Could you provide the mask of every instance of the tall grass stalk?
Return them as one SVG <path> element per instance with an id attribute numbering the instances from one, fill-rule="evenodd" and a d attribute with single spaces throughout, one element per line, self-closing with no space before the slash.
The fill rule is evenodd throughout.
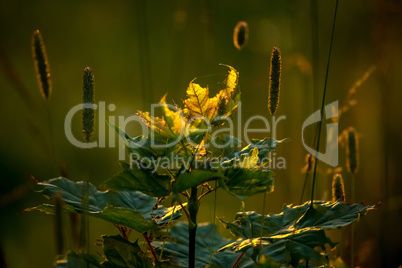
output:
<path id="1" fill-rule="evenodd" d="M 215 191 L 214 192 L 214 197 L 213 214 L 213 223 L 216 227 L 217 229 L 216 222 L 216 217 L 217 199 L 217 181 L 215 181 L 214 186 Z M 211 251 L 210 258 L 209 262 L 212 263 L 212 257 L 214 252 L 214 248 L 215 236 L 216 232 L 212 232 L 212 236 Z"/>
<path id="2" fill-rule="evenodd" d="M 84 139 L 88 146 L 87 148 L 89 151 L 89 143 L 93 134 L 94 130 L 94 116 L 95 118 L 94 109 L 94 91 L 95 93 L 94 78 L 91 68 L 86 67 L 83 72 L 83 103 L 84 105 L 82 117 L 82 127 Z M 81 225 L 81 238 L 83 241 L 85 236 L 85 245 L 83 242 L 82 246 L 86 245 L 87 254 L 90 250 L 90 246 L 89 213 L 89 175 L 86 179 L 86 184 L 83 202 L 83 206 L 85 213 L 83 213 Z"/>
<path id="3" fill-rule="evenodd" d="M 56 174 L 60 174 L 60 169 L 59 171 L 58 163 L 56 155 L 55 148 L 54 136 L 52 126 L 51 114 L 48 101 L 47 103 L 46 101 L 46 108 L 48 129 L 50 140 L 51 153 L 51 157 L 53 160 L 53 168 Z"/>
<path id="4" fill-rule="evenodd" d="M 153 99 L 152 81 L 151 68 L 150 64 L 151 60 L 150 59 L 148 27 L 147 20 L 147 6 L 146 8 L 147 1 L 143 0 L 138 0 L 140 1 L 136 1 L 137 5 L 136 12 L 137 23 L 138 41 L 138 55 L 140 63 L 140 73 L 142 94 L 144 99 L 144 103 L 152 103 Z"/>
<path id="5" fill-rule="evenodd" d="M 323 95 L 320 113 L 321 118 L 320 119 L 318 127 L 317 141 L 316 148 L 316 154 L 315 158 L 317 159 L 317 156 L 319 151 L 320 145 L 320 141 L 322 125 L 322 121 L 324 110 L 326 93 L 327 89 L 328 76 L 329 72 L 330 62 L 334 37 L 335 25 L 338 7 L 338 0 L 336 0 L 333 21 L 329 51 L 327 64 L 326 71 L 324 86 Z M 318 161 L 315 161 L 313 175 L 312 188 L 311 197 L 311 201 L 310 206 L 312 207 L 313 206 L 316 178 L 316 174 Z"/>
<path id="6" fill-rule="evenodd" d="M 56 173 L 59 173 L 58 168 L 57 160 L 54 145 L 54 140 L 51 123 L 51 117 L 49 105 L 49 100 L 51 96 L 52 92 L 52 83 L 50 69 L 46 49 L 42 36 L 39 30 L 35 30 L 32 35 L 31 40 L 31 48 L 33 60 L 37 78 L 40 93 L 42 97 L 46 103 L 46 108 L 48 129 L 50 138 L 51 153 L 51 157 L 53 160 L 53 167 Z"/>
<path id="7" fill-rule="evenodd" d="M 302 192 L 299 203 L 301 204 L 303 200 L 304 194 L 306 188 L 308 177 L 311 172 L 314 165 L 315 160 L 313 156 L 310 153 L 306 155 L 306 164 L 302 171 L 305 175 L 302 191 Z"/>
<path id="8" fill-rule="evenodd" d="M 354 203 L 355 201 L 355 174 L 357 173 L 359 165 L 358 141 L 358 137 L 354 128 L 350 127 L 347 131 L 346 164 L 348 172 L 351 174 L 351 202 Z M 351 267 L 354 267 L 354 258 L 355 236 L 355 225 L 354 222 L 351 226 L 350 248 L 351 254 L 350 258 L 350 263 Z"/>
<path id="9" fill-rule="evenodd" d="M 269 85 L 268 98 L 268 110 L 271 116 L 273 116 L 277 110 L 279 104 L 280 90 L 281 78 L 282 62 L 280 49 L 278 47 L 274 47 L 271 52 L 270 65 Z M 264 193 L 263 201 L 262 220 L 261 225 L 260 236 L 261 238 L 263 234 L 264 224 L 264 218 L 266 206 L 266 200 L 267 192 Z M 274 144 L 275 136 L 271 137 L 271 142 L 270 146 L 273 148 Z M 260 248 L 262 248 L 262 240 L 260 240 Z M 242 253 L 241 257 L 245 255 Z M 240 261 L 240 256 L 239 259 Z"/>
<path id="10" fill-rule="evenodd" d="M 62 255 L 64 252 L 64 246 L 63 225 L 64 204 L 64 203 L 62 195 L 59 191 L 52 197 L 54 198 L 55 206 L 55 231 L 56 251 L 57 255 Z"/>
<path id="11" fill-rule="evenodd" d="M 319 50 L 318 27 L 318 15 L 317 0 L 311 0 L 310 4 L 311 14 L 311 38 L 312 50 L 313 82 L 313 97 L 312 95 L 313 110 L 315 109 L 316 101 L 316 97 L 318 94 L 318 87 L 319 67 L 318 69 L 319 61 Z M 302 203 L 307 183 L 309 177 L 309 173 L 305 172 L 304 181 L 301 195 L 300 200 L 300 205 Z M 318 130 L 318 125 L 313 139 L 311 147 L 313 147 L 316 142 Z"/>

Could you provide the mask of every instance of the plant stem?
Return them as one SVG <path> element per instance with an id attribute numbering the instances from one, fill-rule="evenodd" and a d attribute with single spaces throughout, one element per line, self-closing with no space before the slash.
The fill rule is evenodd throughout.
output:
<path id="1" fill-rule="evenodd" d="M 240 262 L 244 255 L 245 255 L 246 251 L 244 251 L 244 253 L 243 251 L 239 257 L 238 257 L 236 261 L 233 265 L 232 268 L 238 267 L 237 266 Z"/>
<path id="2" fill-rule="evenodd" d="M 216 211 L 217 205 L 216 207 L 217 201 L 217 182 L 215 179 L 214 185 L 214 189 L 210 191 L 214 191 L 214 200 L 213 217 L 213 223 L 216 228 L 217 228 L 216 223 Z M 210 265 L 212 262 L 212 258 L 214 250 L 214 248 L 215 236 L 216 232 L 213 232 L 212 235 L 211 252 L 209 261 Z M 200 201 L 200 198 L 199 199 Z"/>
<path id="3" fill-rule="evenodd" d="M 143 233 L 143 236 L 145 240 L 146 241 L 149 248 L 155 260 L 155 263 L 159 262 L 158 261 L 157 257 L 153 248 L 148 237 L 146 233 Z"/>
<path id="4" fill-rule="evenodd" d="M 352 223 L 351 225 L 351 229 L 350 248 L 351 253 L 350 260 L 350 267 L 353 268 L 354 266 L 354 253 L 355 235 L 355 223 Z M 352 191 L 351 198 L 351 203 L 354 203 L 355 201 L 355 176 L 356 175 L 352 174 L 352 178 L 351 193 Z"/>
<path id="5" fill-rule="evenodd" d="M 139 34 L 138 43 L 138 52 L 140 67 L 140 73 L 142 93 L 144 99 L 144 103 L 153 103 L 153 97 L 152 78 L 150 61 L 150 48 L 148 31 L 147 14 L 147 1 L 142 0 L 140 1 L 136 1 L 136 9 L 137 25 L 137 30 Z"/>
<path id="6" fill-rule="evenodd" d="M 50 139 L 51 153 L 52 154 L 51 156 L 53 159 L 53 164 L 56 174 L 59 175 L 59 170 L 58 166 L 57 161 L 55 150 L 53 132 L 51 122 L 51 117 L 49 105 L 48 100 L 46 103 L 46 110 L 48 123 L 48 127 Z"/>
<path id="7" fill-rule="evenodd" d="M 320 141 L 322 125 L 325 101 L 327 86 L 329 70 L 331 55 L 334 36 L 335 24 L 338 6 L 338 0 L 336 0 L 335 9 L 334 13 L 332 29 L 329 50 L 328 59 L 327 63 L 325 79 L 323 95 L 320 113 L 320 119 L 318 127 L 317 143 L 316 148 L 316 153 L 315 158 L 316 160 L 314 165 L 313 178 L 312 187 L 311 198 L 311 202 L 310 206 L 312 207 L 313 205 L 314 197 L 315 185 L 316 177 L 316 173 L 318 161 L 318 154 L 320 145 Z"/>
<path id="8" fill-rule="evenodd" d="M 195 245 L 196 241 L 197 219 L 198 208 L 197 191 L 197 187 L 192 187 L 190 196 L 188 204 L 188 209 L 190 216 L 189 221 L 188 219 L 189 240 L 189 262 L 188 267 L 191 268 L 195 268 Z"/>
<path id="9" fill-rule="evenodd" d="M 302 203 L 305 190 L 307 183 L 309 172 L 306 172 L 304 181 L 301 195 L 299 203 L 301 205 Z"/>
<path id="10" fill-rule="evenodd" d="M 262 248 L 262 242 L 261 238 L 263 235 L 264 223 L 265 211 L 266 201 L 266 197 L 267 193 L 266 192 L 264 193 L 263 202 L 262 219 L 261 225 L 260 236 L 260 251 Z M 261 250 L 259 255 L 260 256 L 261 254 Z"/>

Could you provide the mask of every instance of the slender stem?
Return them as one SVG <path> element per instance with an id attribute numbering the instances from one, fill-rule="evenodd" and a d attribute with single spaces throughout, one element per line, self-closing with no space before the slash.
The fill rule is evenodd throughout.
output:
<path id="1" fill-rule="evenodd" d="M 244 255 L 245 255 L 246 251 L 244 251 L 244 253 L 243 251 L 239 257 L 238 257 L 236 261 L 233 265 L 232 268 L 236 268 L 237 266 L 240 262 Z"/>
<path id="2" fill-rule="evenodd" d="M 318 66 L 319 62 L 319 50 L 318 29 L 318 15 L 317 0 L 311 0 L 311 28 L 312 46 L 313 68 L 313 89 L 314 93 L 313 98 L 313 104 L 315 104 L 315 99 L 318 88 L 318 81 L 319 73 L 318 75 L 319 70 Z"/>
<path id="3" fill-rule="evenodd" d="M 85 215 L 86 219 L 86 226 L 87 244 L 87 252 L 89 255 L 90 251 L 90 233 L 89 214 L 89 204 L 90 200 L 89 191 L 89 173 L 86 179 L 86 197 L 87 195 L 86 201 L 85 199 L 87 211 Z M 87 154 L 89 154 L 89 142 L 87 142 Z M 89 268 L 89 264 L 87 261 L 87 268 Z"/>
<path id="4" fill-rule="evenodd" d="M 53 132 L 51 124 L 51 117 L 49 105 L 48 101 L 46 101 L 46 110 L 48 123 L 48 127 L 50 139 L 51 152 L 53 160 L 53 163 L 54 169 L 57 175 L 59 175 L 59 171 L 57 161 L 55 150 L 54 141 Z"/>
<path id="5" fill-rule="evenodd" d="M 263 202 L 262 218 L 261 226 L 260 235 L 260 237 L 261 238 L 263 236 L 264 220 L 265 213 L 266 199 L 267 194 L 266 192 L 264 193 Z M 262 240 L 260 238 L 260 241 L 260 247 L 262 247 Z M 260 252 L 261 254 L 261 251 Z"/>
<path id="6" fill-rule="evenodd" d="M 145 240 L 146 241 L 149 248 L 155 260 L 155 263 L 159 262 L 158 261 L 157 257 L 153 248 L 148 237 L 146 233 L 144 233 L 142 234 Z"/>
<path id="7" fill-rule="evenodd" d="M 147 1 L 142 0 L 140 1 L 136 1 L 137 6 L 136 7 L 137 26 L 137 30 L 139 34 L 138 43 L 138 53 L 140 64 L 140 73 L 142 93 L 144 99 L 144 103 L 150 103 L 153 101 L 153 97 L 152 78 L 150 62 L 151 62 L 150 58 L 149 39 L 148 31 L 147 14 Z"/>
<path id="8" fill-rule="evenodd" d="M 198 197 L 198 200 L 200 200 L 205 196 L 211 193 L 211 192 L 215 192 L 216 193 L 217 188 L 220 188 L 218 187 L 217 187 L 213 189 L 210 189 L 206 192 L 205 192 Z"/>
<path id="9" fill-rule="evenodd" d="M 306 172 L 303 186 L 301 195 L 300 199 L 299 204 L 302 204 L 304 194 L 307 183 L 307 179 L 308 179 L 309 172 Z"/>
<path id="10" fill-rule="evenodd" d="M 217 195 L 217 190 L 216 192 L 217 186 L 217 182 L 215 179 L 214 185 L 214 189 L 206 193 L 207 194 L 212 191 L 215 191 L 214 194 L 213 219 L 213 223 L 215 227 L 216 225 L 216 213 Z M 209 262 L 210 263 L 212 262 L 212 258 L 214 250 L 214 248 L 215 236 L 216 232 L 212 232 L 212 236 L 211 251 Z M 200 201 L 200 198 L 199 199 Z"/>
<path id="11" fill-rule="evenodd" d="M 189 213 L 188 213 L 183 205 L 179 199 L 178 202 L 184 212 L 185 213 L 188 220 L 190 219 L 190 217 Z"/>
<path id="12" fill-rule="evenodd" d="M 171 223 L 173 220 L 173 216 L 175 212 L 176 206 L 174 206 L 173 209 L 172 214 L 171 214 L 169 222 L 167 226 L 167 230 L 165 231 L 169 232 L 169 228 Z M 166 241 L 166 239 L 164 239 L 161 250 L 160 257 L 159 256 L 160 260 L 162 260 L 163 253 Z"/>
<path id="13" fill-rule="evenodd" d="M 325 79 L 323 95 L 320 114 L 321 117 L 319 122 L 317 140 L 315 162 L 314 167 L 313 178 L 312 187 L 311 198 L 311 202 L 310 206 L 312 207 L 313 205 L 315 186 L 316 177 L 316 173 L 318 161 L 318 154 L 320 145 L 320 141 L 322 125 L 325 101 L 327 86 L 329 70 L 331 55 L 334 36 L 335 24 L 338 6 L 338 0 L 336 0 L 333 22 L 331 36 L 329 51 L 328 59 L 327 63 Z"/>
<path id="14" fill-rule="evenodd" d="M 355 223 L 352 223 L 351 226 L 351 230 L 350 249 L 351 253 L 350 260 L 350 267 L 353 268 L 354 266 L 354 256 L 355 238 Z M 351 197 L 351 203 L 354 203 L 355 201 L 355 176 L 356 175 L 352 174 L 352 178 L 351 191 L 352 192 Z"/>
<path id="15" fill-rule="evenodd" d="M 188 267 L 191 268 L 195 268 L 195 244 L 196 240 L 197 220 L 198 207 L 197 192 L 197 187 L 192 187 L 191 190 L 191 194 L 189 199 L 188 208 L 190 216 L 188 223 L 189 237 L 189 262 Z"/>
<path id="16" fill-rule="evenodd" d="M 343 256 L 344 255 L 343 252 L 343 229 L 340 229 L 339 232 L 339 256 L 342 260 L 344 259 Z"/>

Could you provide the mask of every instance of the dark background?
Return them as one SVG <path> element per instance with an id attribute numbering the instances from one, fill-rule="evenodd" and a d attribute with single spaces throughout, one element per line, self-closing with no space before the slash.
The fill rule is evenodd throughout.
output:
<path id="1" fill-rule="evenodd" d="M 269 58 L 273 46 L 278 46 L 282 51 L 283 66 L 280 103 L 277 115 L 286 115 L 287 119 L 278 124 L 277 139 L 288 137 L 293 140 L 277 148 L 277 155 L 286 158 L 286 170 L 276 170 L 275 192 L 268 195 L 266 212 L 279 213 L 283 204 L 298 204 L 304 177 L 300 171 L 303 166 L 306 152 L 301 143 L 301 127 L 304 120 L 320 107 L 335 1 L 318 1 L 317 20 L 313 25 L 317 27 L 318 39 L 314 39 L 312 34 L 312 21 L 311 1 L 139 1 L 0 1 L 0 123 L 0 238 L 1 252 L 9 267 L 51 267 L 55 254 L 53 236 L 53 220 L 51 216 L 34 213 L 18 215 L 23 209 L 43 202 L 44 198 L 34 192 L 29 174 L 43 180 L 58 176 L 53 163 L 46 109 L 49 109 L 57 159 L 70 178 L 77 181 L 87 178 L 96 185 L 119 171 L 117 148 L 79 149 L 70 144 L 64 134 L 64 118 L 68 111 L 81 101 L 82 69 L 90 65 L 94 72 L 96 84 L 96 100 L 115 104 L 117 108 L 106 116 L 130 116 L 139 109 L 146 110 L 168 92 L 168 99 L 181 103 L 188 83 L 195 77 L 199 77 L 198 82 L 213 89 L 223 80 L 227 70 L 218 63 L 228 64 L 239 70 L 244 122 L 250 116 L 258 114 L 269 117 L 267 109 Z M 402 263 L 401 256 L 402 183 L 399 168 L 401 160 L 401 59 L 401 5 L 399 1 L 340 1 L 336 24 L 326 103 L 338 100 L 341 106 L 346 103 L 348 91 L 370 67 L 375 66 L 376 70 L 358 89 L 355 97 L 357 104 L 340 117 L 339 131 L 354 126 L 360 137 L 360 169 L 356 176 L 356 199 L 367 204 L 383 203 L 379 209 L 370 213 L 357 224 L 357 260 L 362 267 L 396 267 Z M 46 45 L 53 82 L 53 94 L 47 106 L 39 94 L 30 47 L 31 34 L 37 29 L 41 31 Z M 240 201 L 218 190 L 216 216 L 232 220 L 240 205 Z M 317 198 L 330 199 L 331 172 L 326 164 L 318 163 Z M 248 21 L 250 32 L 248 45 L 240 53 L 233 45 L 233 28 L 239 20 Z M 91 220 L 92 252 L 101 251 L 94 242 L 102 233 L 114 234 L 118 232 L 112 225 L 98 220 Z M 213 221 L 213 196 L 204 202 L 200 212 L 200 221 Z M 246 209 L 262 212 L 262 195 L 246 199 Z M 348 200 L 351 176 L 346 172 L 344 151 L 341 147 L 340 159 Z M 81 134 L 80 119 L 77 115 L 73 121 L 73 132 L 78 138 Z M 318 41 L 316 68 L 313 63 L 313 44 Z M 307 142 L 311 142 L 315 127 L 306 130 Z M 141 134 L 131 125 L 127 131 L 133 136 Z M 314 90 L 313 69 L 316 69 L 317 87 Z M 220 226 L 223 235 L 231 236 Z M 267 136 L 259 132 L 255 138 Z M 332 234 L 334 240 L 338 239 L 338 234 Z"/>

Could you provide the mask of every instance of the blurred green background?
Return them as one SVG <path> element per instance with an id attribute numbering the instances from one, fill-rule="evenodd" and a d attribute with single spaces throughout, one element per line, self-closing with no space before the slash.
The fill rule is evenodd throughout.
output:
<path id="1" fill-rule="evenodd" d="M 278 124 L 277 139 L 292 137 L 292 141 L 277 148 L 277 155 L 286 158 L 286 170 L 276 170 L 275 192 L 268 195 L 266 212 L 279 213 L 283 204 L 299 203 L 304 176 L 301 172 L 306 152 L 301 142 L 301 127 L 304 120 L 320 107 L 335 1 L 331 0 L 318 1 L 317 19 L 314 23 L 311 1 L 210 1 L 23 1 L 0 1 L 0 91 L 0 170 L 0 236 L 1 254 L 8 267 L 51 267 L 55 255 L 52 217 L 37 213 L 19 214 L 23 209 L 41 203 L 45 199 L 34 191 L 29 175 L 45 180 L 58 176 L 53 164 L 45 101 L 40 97 L 31 54 L 30 41 L 33 30 L 40 29 L 46 45 L 53 82 L 53 94 L 48 104 L 57 160 L 71 179 L 78 181 L 87 178 L 96 185 L 119 171 L 117 148 L 79 149 L 69 143 L 64 133 L 64 117 L 71 108 L 81 102 L 82 71 L 87 65 L 93 69 L 96 85 L 96 101 L 116 104 L 116 111 L 107 111 L 107 116 L 130 116 L 138 110 L 149 110 L 149 105 L 158 101 L 168 91 L 168 101 L 174 100 L 180 104 L 188 84 L 194 77 L 199 77 L 198 82 L 213 89 L 222 82 L 227 70 L 218 63 L 229 64 L 239 71 L 242 94 L 242 122 L 254 114 L 268 116 L 267 109 L 269 58 L 273 46 L 278 46 L 282 51 L 283 67 L 280 104 L 277 116 L 286 115 L 286 119 Z M 360 169 L 356 177 L 357 201 L 372 205 L 382 200 L 382 206 L 362 219 L 357 226 L 357 263 L 364 267 L 396 267 L 401 264 L 402 179 L 398 166 L 402 159 L 402 149 L 400 136 L 402 112 L 400 102 L 402 98 L 401 84 L 402 6 L 398 0 L 340 1 L 328 83 L 326 103 L 338 100 L 341 106 L 346 103 L 349 90 L 371 66 L 376 66 L 376 70 L 357 90 L 355 97 L 357 104 L 339 118 L 339 131 L 354 125 L 360 137 Z M 219 190 L 215 215 L 231 220 L 240 206 L 240 201 Z M 316 198 L 331 199 L 330 187 L 332 176 L 327 165 L 319 162 Z M 239 52 L 233 45 L 233 27 L 241 20 L 247 21 L 250 30 L 248 45 Z M 118 234 L 117 229 L 110 224 L 97 220 L 91 220 L 92 252 L 101 250 L 94 244 L 101 234 Z M 206 198 L 200 212 L 200 221 L 213 221 L 213 196 Z M 262 212 L 262 195 L 246 199 L 246 209 Z M 346 172 L 344 151 L 341 147 L 340 161 L 348 195 L 351 176 Z M 81 137 L 80 119 L 77 115 L 72 122 L 75 137 Z M 312 142 L 315 126 L 305 131 L 307 144 Z M 133 136 L 141 134 L 132 124 L 127 131 Z M 317 30 L 316 48 L 312 32 L 315 26 Z M 318 61 L 313 65 L 313 50 L 317 53 Z M 313 70 L 316 70 L 316 89 L 314 89 Z M 254 138 L 262 138 L 267 135 L 256 133 Z M 223 235 L 231 236 L 220 226 Z M 307 189 L 304 201 L 310 195 Z"/>

